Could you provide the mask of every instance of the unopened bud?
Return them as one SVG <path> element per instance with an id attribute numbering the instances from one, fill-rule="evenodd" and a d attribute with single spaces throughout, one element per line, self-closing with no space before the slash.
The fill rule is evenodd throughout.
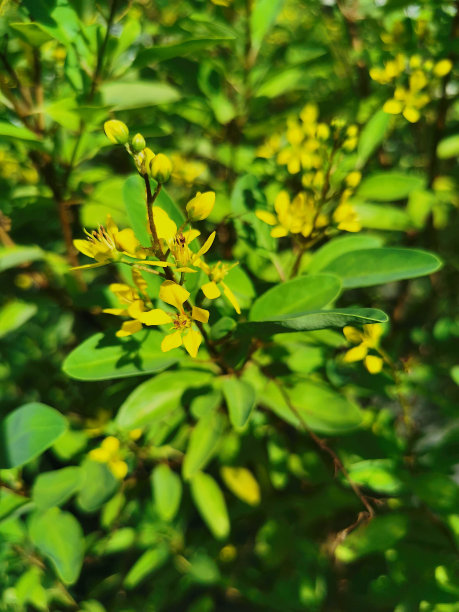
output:
<path id="1" fill-rule="evenodd" d="M 117 144 L 127 144 L 129 137 L 129 131 L 127 126 L 123 122 L 116 120 L 110 120 L 104 123 L 104 130 L 106 135 L 112 143 Z"/>
<path id="2" fill-rule="evenodd" d="M 135 153 L 139 153 L 146 147 L 146 143 L 144 138 L 141 133 L 137 133 L 132 139 L 131 144 L 131 146 Z"/>
<path id="3" fill-rule="evenodd" d="M 195 197 L 188 202 L 186 206 L 188 217 L 190 221 L 199 221 L 208 217 L 214 207 L 215 201 L 215 192 L 211 191 L 203 193 L 198 192 Z"/>
<path id="4" fill-rule="evenodd" d="M 158 183 L 164 183 L 168 181 L 170 177 L 172 170 L 172 164 L 170 160 L 166 155 L 160 153 L 155 156 L 150 165 L 151 175 Z"/>

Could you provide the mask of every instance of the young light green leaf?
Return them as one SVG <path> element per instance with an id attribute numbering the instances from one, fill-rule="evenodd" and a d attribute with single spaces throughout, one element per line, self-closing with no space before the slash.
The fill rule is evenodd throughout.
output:
<path id="1" fill-rule="evenodd" d="M 31 518 L 29 525 L 29 532 L 31 540 L 40 553 L 50 560 L 61 580 L 67 584 L 73 584 L 78 578 L 82 567 L 84 550 L 84 541 L 82 528 L 74 516 L 68 512 L 64 512 L 55 507 L 41 513 L 34 514 Z"/>
<path id="2" fill-rule="evenodd" d="M 160 464 L 154 470 L 152 474 L 152 478 L 153 496 L 156 508 L 160 517 L 166 521 L 171 521 L 176 515 L 180 504 L 182 493 L 182 483 L 180 478 L 167 464 Z"/>
<path id="3" fill-rule="evenodd" d="M 59 436 L 63 434 L 67 427 L 67 422 L 64 416 L 54 409 L 44 404 L 34 402 L 22 406 L 6 416 L 0 423 L 0 468 L 11 468 L 23 465 L 41 454 L 51 446 Z"/>
<path id="4" fill-rule="evenodd" d="M 382 142 L 386 134 L 386 132 L 390 122 L 390 115 L 382 110 L 379 110 L 372 116 L 363 128 L 360 134 L 357 152 L 358 156 L 357 164 L 360 169 L 376 149 Z"/>
<path id="5" fill-rule="evenodd" d="M 307 311 L 313 311 L 324 307 L 337 298 L 340 292 L 341 286 L 339 278 L 335 276 L 322 274 L 315 276 L 300 276 L 284 283 L 277 284 L 256 299 L 250 311 L 250 321 L 257 321 L 272 320 L 284 315 L 293 315 Z"/>
<path id="6" fill-rule="evenodd" d="M 243 428 L 246 424 L 255 405 L 256 395 L 254 388 L 247 382 L 238 378 L 232 377 L 223 379 L 222 388 L 223 392 L 228 409 L 230 421 L 234 428 L 239 429 Z"/>
<path id="7" fill-rule="evenodd" d="M 398 171 L 388 171 L 374 174 L 362 180 L 357 191 L 357 197 L 364 199 L 376 201 L 395 201 L 407 198 L 412 191 L 423 188 L 426 182 L 424 177 L 416 175 L 405 174 Z"/>
<path id="8" fill-rule="evenodd" d="M 188 480 L 207 465 L 217 449 L 224 426 L 224 421 L 221 415 L 217 412 L 213 412 L 200 419 L 192 431 L 183 463 L 182 469 L 183 479 Z"/>
<path id="9" fill-rule="evenodd" d="M 139 337 L 117 338 L 113 332 L 95 334 L 86 340 L 71 352 L 64 361 L 63 370 L 69 377 L 81 380 L 103 380 L 149 374 L 162 371 L 177 362 L 181 356 L 179 352 L 166 353 L 162 352 L 160 347 L 163 336 L 159 331 L 149 330 Z"/>
<path id="10" fill-rule="evenodd" d="M 27 322 L 30 318 L 34 316 L 37 311 L 37 306 L 34 304 L 30 304 L 17 300 L 15 300 L 6 304 L 0 311 L 0 338 L 17 329 Z"/>
<path id="11" fill-rule="evenodd" d="M 426 251 L 404 248 L 376 248 L 348 252 L 327 264 L 323 270 L 340 276 L 344 288 L 364 287 L 424 276 L 435 272 L 441 268 L 442 263 L 438 257 Z"/>
<path id="12" fill-rule="evenodd" d="M 256 0 L 254 1 L 250 16 L 250 26 L 252 46 L 255 52 L 258 52 L 264 38 L 274 23 L 282 7 L 284 0 Z"/>
<path id="13" fill-rule="evenodd" d="M 82 480 L 82 469 L 78 466 L 71 466 L 57 470 L 39 474 L 34 483 L 32 491 L 32 498 L 36 505 L 41 510 L 45 510 L 54 506 L 58 506 L 64 503 L 75 493 L 79 490 Z"/>
<path id="14" fill-rule="evenodd" d="M 18 266 L 22 264 L 44 258 L 44 253 L 38 246 L 13 246 L 11 247 L 4 247 L 0 248 L 0 272 L 1 272 L 10 268 Z"/>
<path id="15" fill-rule="evenodd" d="M 194 502 L 202 518 L 216 539 L 225 539 L 229 535 L 230 529 L 230 523 L 227 509 L 224 497 L 222 492 L 216 481 L 209 475 L 202 472 L 198 472 L 193 477 L 191 481 L 191 491 Z"/>
<path id="16" fill-rule="evenodd" d="M 164 543 L 161 542 L 145 552 L 141 556 L 132 567 L 129 571 L 124 581 L 124 585 L 127 589 L 131 589 L 135 587 L 158 569 L 167 561 L 170 555 L 169 547 Z"/>

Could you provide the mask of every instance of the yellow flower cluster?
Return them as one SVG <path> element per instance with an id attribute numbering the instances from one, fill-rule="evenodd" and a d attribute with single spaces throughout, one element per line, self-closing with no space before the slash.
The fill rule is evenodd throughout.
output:
<path id="1" fill-rule="evenodd" d="M 165 352 L 183 345 L 192 358 L 196 356 L 203 339 L 201 326 L 209 321 L 209 311 L 189 303 L 191 293 L 185 288 L 187 274 L 204 273 L 208 278 L 201 286 L 203 297 L 212 300 L 224 295 L 237 312 L 241 312 L 236 296 L 224 281 L 227 274 L 237 263 L 229 264 L 219 261 L 213 264 L 206 263 L 203 258 L 214 242 L 216 231 L 212 232 L 200 247 L 193 247 L 201 232 L 191 227 L 191 223 L 205 220 L 212 211 L 215 203 L 215 193 L 211 191 L 196 194 L 186 205 L 185 221 L 179 228 L 167 212 L 155 202 L 163 183 L 168 180 L 172 172 L 172 165 L 169 159 L 161 153 L 155 154 L 148 148 L 142 135 L 137 133 L 130 141 L 128 127 L 120 121 L 112 120 L 104 124 L 105 133 L 113 143 L 124 145 L 134 161 L 138 170 L 146 184 L 146 206 L 145 219 L 151 239 L 151 246 L 142 246 L 131 228 L 120 230 L 109 215 L 106 226 L 87 234 L 87 240 L 75 240 L 74 245 L 82 253 L 94 259 L 95 263 L 83 265 L 78 269 L 98 267 L 115 262 L 131 266 L 134 288 L 124 283 L 112 283 L 109 288 L 119 303 L 119 307 L 104 309 L 105 313 L 129 318 L 117 333 L 118 337 L 125 337 L 140 331 L 145 326 L 168 326 L 161 348 Z M 153 307 L 153 301 L 148 295 L 146 282 L 142 275 L 143 271 L 158 275 L 164 279 L 160 287 L 158 298 L 167 305 L 173 307 L 175 311 Z M 155 194 L 151 194 L 150 177 L 156 181 Z"/>
<path id="2" fill-rule="evenodd" d="M 263 210 L 256 211 L 257 218 L 272 226 L 271 235 L 280 238 L 290 234 L 300 236 L 308 241 L 315 240 L 329 231 L 331 225 L 342 231 L 358 232 L 361 228 L 356 212 L 348 200 L 361 180 L 361 174 L 356 170 L 352 171 L 341 181 L 337 185 L 333 180 L 333 175 L 343 156 L 355 150 L 358 143 L 358 127 L 354 125 L 346 125 L 343 120 L 335 119 L 329 124 L 318 121 L 319 113 L 317 106 L 313 104 L 307 104 L 300 113 L 299 118 L 288 118 L 285 134 L 272 134 L 257 151 L 257 156 L 269 159 L 274 158 L 279 165 L 286 166 L 289 174 L 301 174 L 301 182 L 304 189 L 291 200 L 287 191 L 282 191 L 277 195 L 274 205 L 274 213 Z"/>
<path id="3" fill-rule="evenodd" d="M 431 96 L 428 91 L 429 84 L 437 78 L 441 78 L 447 75 L 452 69 L 452 61 L 446 58 L 434 63 L 432 59 L 423 60 L 421 56 L 415 54 L 409 58 L 399 53 L 395 58 L 385 63 L 384 67 L 375 67 L 370 70 L 370 77 L 379 83 L 385 85 L 395 83 L 394 96 L 384 104 L 383 109 L 386 113 L 395 115 L 402 114 L 410 123 L 417 123 L 421 117 L 421 110 L 431 101 Z"/>
<path id="4" fill-rule="evenodd" d="M 371 374 L 379 373 L 383 367 L 383 360 L 380 356 L 369 354 L 370 350 L 378 352 L 379 341 L 383 331 L 383 327 L 379 324 L 369 324 L 363 326 L 363 332 L 353 327 L 347 326 L 343 328 L 344 335 L 349 342 L 357 345 L 346 352 L 344 356 L 344 361 L 350 363 L 363 360 L 366 368 Z"/>
<path id="5" fill-rule="evenodd" d="M 104 439 L 99 447 L 89 452 L 89 457 L 94 461 L 102 463 L 106 463 L 113 475 L 120 480 L 124 479 L 128 471 L 128 464 L 122 459 L 122 455 L 120 451 L 120 443 L 118 439 L 113 436 L 109 436 Z"/>

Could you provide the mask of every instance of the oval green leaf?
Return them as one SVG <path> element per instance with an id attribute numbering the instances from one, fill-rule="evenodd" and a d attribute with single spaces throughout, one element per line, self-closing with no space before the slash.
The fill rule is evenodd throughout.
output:
<path id="1" fill-rule="evenodd" d="M 80 489 L 77 499 L 78 506 L 85 512 L 91 513 L 99 509 L 106 501 L 112 497 L 119 487 L 119 482 L 112 473 L 106 463 L 101 463 L 87 459 L 81 467 L 82 472 Z"/>
<path id="2" fill-rule="evenodd" d="M 394 201 L 406 198 L 412 191 L 424 188 L 426 182 L 424 177 L 415 175 L 409 175 L 396 171 L 388 171 L 374 174 L 364 179 L 360 185 L 356 194 L 359 198 L 377 201 Z"/>
<path id="3" fill-rule="evenodd" d="M 182 469 L 183 478 L 187 480 L 194 476 L 200 470 L 206 466 L 216 451 L 221 438 L 224 426 L 224 422 L 222 416 L 217 412 L 213 412 L 200 419 L 192 431 L 183 464 Z"/>
<path id="4" fill-rule="evenodd" d="M 82 567 L 84 550 L 84 541 L 82 528 L 73 515 L 54 507 L 43 513 L 33 515 L 29 524 L 29 532 L 31 540 L 40 553 L 50 560 L 60 578 L 67 584 L 73 584 L 78 578 Z"/>
<path id="5" fill-rule="evenodd" d="M 70 353 L 64 361 L 63 370 L 69 377 L 81 380 L 103 380 L 148 374 L 162 371 L 177 362 L 181 356 L 179 351 L 163 353 L 160 347 L 163 336 L 159 331 L 149 330 L 145 335 L 132 336 L 125 338 L 117 338 L 114 332 L 102 333 L 97 333 L 86 340 Z"/>
<path id="6" fill-rule="evenodd" d="M 34 483 L 32 491 L 32 498 L 36 505 L 41 510 L 45 510 L 54 506 L 58 506 L 64 503 L 75 493 L 79 490 L 82 479 L 82 472 L 80 466 L 71 466 L 59 470 L 43 473 L 38 476 Z"/>
<path id="7" fill-rule="evenodd" d="M 273 320 L 288 314 L 292 315 L 310 310 L 315 310 L 325 307 L 339 295 L 341 287 L 340 280 L 335 276 L 326 274 L 314 276 L 301 276 L 273 287 L 259 297 L 254 303 L 250 312 L 250 320 L 257 321 Z"/>
<path id="8" fill-rule="evenodd" d="M 37 306 L 34 304 L 30 304 L 17 300 L 15 300 L 5 305 L 0 311 L 0 338 L 17 329 L 29 320 L 37 312 Z"/>
<path id="9" fill-rule="evenodd" d="M 202 518 L 209 528 L 214 537 L 220 540 L 225 538 L 229 535 L 230 529 L 230 525 L 228 513 L 224 497 L 222 492 L 216 481 L 209 475 L 199 471 L 191 480 L 191 491 L 194 503 Z"/>
<path id="10" fill-rule="evenodd" d="M 344 288 L 352 288 L 370 286 L 428 275 L 438 270 L 442 265 L 440 259 L 431 253 L 420 250 L 404 248 L 377 248 L 360 250 L 347 253 L 329 263 L 323 270 L 340 276 Z"/>
<path id="11" fill-rule="evenodd" d="M 152 474 L 152 481 L 153 495 L 157 511 L 160 517 L 166 521 L 171 521 L 176 515 L 180 504 L 182 493 L 182 483 L 180 478 L 167 464 L 160 464 L 154 470 Z"/>
<path id="12" fill-rule="evenodd" d="M 64 416 L 54 409 L 44 404 L 34 402 L 22 406 L 5 417 L 0 423 L 0 469 L 6 469 L 21 466 L 38 456 L 50 447 L 59 436 L 63 434 L 67 427 L 67 422 Z"/>
<path id="13" fill-rule="evenodd" d="M 345 253 L 358 250 L 381 247 L 383 242 L 380 237 L 361 235 L 343 236 L 332 239 L 314 253 L 308 266 L 308 270 L 311 274 L 315 274 L 323 269 L 329 263 Z"/>
<path id="14" fill-rule="evenodd" d="M 238 378 L 227 378 L 223 380 L 222 389 L 228 409 L 230 421 L 235 429 L 239 429 L 245 426 L 255 405 L 256 395 L 254 388 L 249 383 Z"/>

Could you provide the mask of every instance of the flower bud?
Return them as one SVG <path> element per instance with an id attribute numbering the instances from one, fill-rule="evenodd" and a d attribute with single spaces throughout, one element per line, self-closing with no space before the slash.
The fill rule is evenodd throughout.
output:
<path id="1" fill-rule="evenodd" d="M 164 183 L 168 181 L 170 177 L 172 170 L 172 164 L 170 160 L 166 155 L 160 153 L 155 156 L 150 165 L 151 175 L 158 183 Z"/>
<path id="2" fill-rule="evenodd" d="M 141 133 L 137 133 L 132 139 L 131 143 L 132 149 L 133 149 L 135 153 L 139 153 L 146 147 L 146 143 L 144 138 Z"/>
<path id="3" fill-rule="evenodd" d="M 200 221 L 208 217 L 214 207 L 215 201 L 215 192 L 211 191 L 203 193 L 198 192 L 195 197 L 188 202 L 186 206 L 189 221 Z"/>
<path id="4" fill-rule="evenodd" d="M 129 131 L 127 126 L 123 122 L 116 120 L 110 120 L 104 123 L 104 130 L 106 135 L 112 143 L 117 144 L 127 144 L 129 137 Z"/>

